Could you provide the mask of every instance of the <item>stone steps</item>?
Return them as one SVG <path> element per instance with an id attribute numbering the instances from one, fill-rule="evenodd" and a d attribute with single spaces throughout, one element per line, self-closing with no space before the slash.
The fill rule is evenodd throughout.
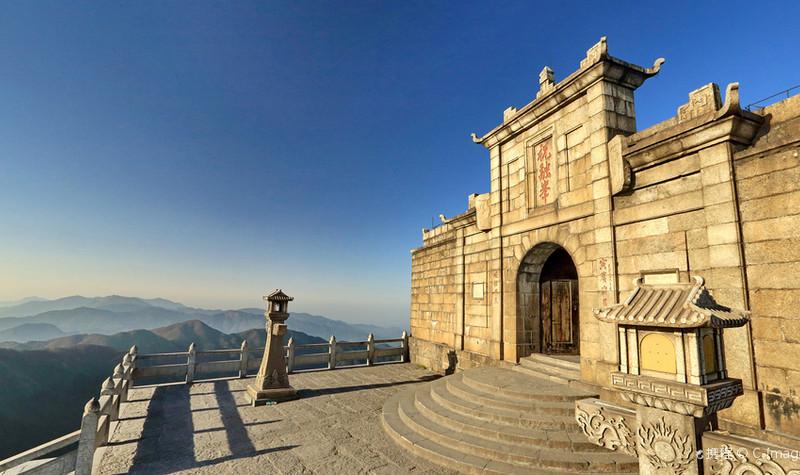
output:
<path id="1" fill-rule="evenodd" d="M 580 381 L 580 364 L 559 358 L 541 354 L 532 354 L 531 356 L 520 359 L 520 364 L 513 369 L 521 372 L 550 381 L 563 384 L 567 384 Z"/>
<path id="2" fill-rule="evenodd" d="M 545 401 L 533 403 L 530 401 L 521 402 L 517 399 L 505 397 L 495 392 L 486 391 L 474 387 L 464 383 L 459 373 L 454 377 L 445 379 L 448 391 L 455 396 L 460 398 L 487 406 L 496 408 L 539 413 L 550 415 L 556 415 L 570 417 L 574 417 L 574 406 L 571 400 L 569 403 L 559 402 L 549 402 Z"/>
<path id="3" fill-rule="evenodd" d="M 593 395 L 567 386 L 531 377 L 519 372 L 495 368 L 477 368 L 443 378 L 428 384 L 418 385 L 395 395 L 387 401 L 383 411 L 383 427 L 395 441 L 417 455 L 450 468 L 466 473 L 522 473 L 526 474 L 579 473 L 638 473 L 638 465 L 634 458 L 607 451 L 591 443 L 583 436 L 574 420 L 574 401 Z"/>
<path id="4" fill-rule="evenodd" d="M 512 410 L 485 405 L 465 399 L 455 395 L 447 390 L 446 384 L 432 384 L 429 389 L 433 400 L 440 405 L 454 412 L 471 417 L 477 420 L 530 429 L 540 429 L 574 431 L 579 430 L 574 421 L 574 416 L 538 414 L 534 411 Z"/>
<path id="5" fill-rule="evenodd" d="M 436 403 L 429 392 L 425 391 L 414 391 L 416 409 L 420 414 L 438 424 L 452 431 L 465 433 L 489 439 L 515 444 L 565 450 L 572 450 L 584 452 L 608 452 L 603 448 L 590 442 L 580 434 L 566 431 L 524 428 L 481 420 L 476 418 L 452 411 Z"/>
<path id="6" fill-rule="evenodd" d="M 529 379 L 519 379 L 508 377 L 507 372 L 498 373 L 497 368 L 485 367 L 467 371 L 462 373 L 464 383 L 477 389 L 524 401 L 537 401 L 570 402 L 587 397 L 586 392 L 561 385 L 543 384 L 532 386 Z M 537 382 L 548 378 L 538 378 Z"/>

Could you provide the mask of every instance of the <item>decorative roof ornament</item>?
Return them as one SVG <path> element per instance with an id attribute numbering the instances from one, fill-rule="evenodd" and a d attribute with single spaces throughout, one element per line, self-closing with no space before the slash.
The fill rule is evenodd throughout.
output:
<path id="1" fill-rule="evenodd" d="M 544 66 L 544 68 L 540 71 L 539 76 L 539 90 L 536 96 L 538 98 L 547 93 L 555 89 L 556 84 L 554 78 L 554 71 L 548 66 Z"/>
<path id="2" fill-rule="evenodd" d="M 642 277 L 635 279 L 636 288 L 625 302 L 607 307 L 593 309 L 594 316 L 604 322 L 623 324 L 631 326 L 685 328 L 728 328 L 744 326 L 749 320 L 749 311 L 734 309 L 718 304 L 704 284 L 704 279 L 699 276 L 694 276 L 695 283 L 653 284 L 645 284 Z"/>

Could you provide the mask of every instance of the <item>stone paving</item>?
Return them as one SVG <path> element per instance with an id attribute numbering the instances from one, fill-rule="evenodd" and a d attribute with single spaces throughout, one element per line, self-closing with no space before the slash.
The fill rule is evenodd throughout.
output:
<path id="1" fill-rule="evenodd" d="M 434 379 L 435 375 L 410 363 L 292 374 L 290 383 L 301 392 L 301 399 L 272 406 L 250 407 L 246 398 L 246 386 L 252 378 L 198 382 L 191 386 L 180 384 L 138 388 L 131 390 L 129 403 L 123 404 L 120 419 L 107 447 L 97 456 L 99 465 L 95 473 L 105 474 L 120 473 L 237 473 L 318 474 L 393 473 L 438 474 L 455 473 L 410 455 L 388 438 L 381 426 L 381 410 L 387 398 L 401 390 Z"/>

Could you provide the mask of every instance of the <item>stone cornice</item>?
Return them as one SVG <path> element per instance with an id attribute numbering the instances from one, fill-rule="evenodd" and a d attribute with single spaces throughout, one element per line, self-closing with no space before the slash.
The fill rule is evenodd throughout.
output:
<path id="1" fill-rule="evenodd" d="M 455 238 L 447 235 L 455 231 L 477 223 L 477 216 L 476 209 L 473 207 L 460 214 L 448 219 L 444 219 L 442 225 L 438 227 L 430 229 L 423 229 L 423 246 L 411 250 L 412 255 L 419 251 L 439 244 L 442 242 L 450 242 Z"/>
<path id="2" fill-rule="evenodd" d="M 509 116 L 504 122 L 481 137 L 473 133 L 472 138 L 473 142 L 480 144 L 489 149 L 515 136 L 534 123 L 550 115 L 580 96 L 592 85 L 601 79 L 633 89 L 638 87 L 648 78 L 658 73 L 665 60 L 662 58 L 657 59 L 652 68 L 644 68 L 621 60 L 608 55 L 605 37 L 587 52 L 587 58 L 582 61 L 579 69 L 555 85 L 552 89 Z"/>
<path id="3" fill-rule="evenodd" d="M 722 142 L 730 142 L 743 145 L 750 145 L 754 139 L 764 120 L 761 116 L 742 110 L 739 104 L 738 83 L 732 83 L 727 87 L 726 102 L 717 110 L 713 110 L 682 122 L 675 117 L 663 123 L 624 138 L 622 154 L 630 166 L 635 170 L 695 152 Z"/>

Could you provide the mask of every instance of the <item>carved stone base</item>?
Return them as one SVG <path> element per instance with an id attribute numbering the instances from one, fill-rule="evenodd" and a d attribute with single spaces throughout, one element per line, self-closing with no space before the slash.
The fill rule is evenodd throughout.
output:
<path id="1" fill-rule="evenodd" d="M 273 403 L 282 402 L 299 398 L 297 390 L 290 386 L 282 388 L 276 388 L 261 390 L 256 389 L 253 385 L 247 386 L 247 394 L 252 406 L 258 406 Z"/>
<path id="2" fill-rule="evenodd" d="M 697 456 L 699 444 L 699 437 L 706 422 L 705 418 L 696 418 L 690 415 L 684 415 L 655 408 L 640 406 L 637 410 L 637 417 L 638 427 L 636 435 L 637 449 L 639 457 L 640 474 L 651 475 L 668 473 L 678 475 L 702 475 L 702 459 Z"/>

